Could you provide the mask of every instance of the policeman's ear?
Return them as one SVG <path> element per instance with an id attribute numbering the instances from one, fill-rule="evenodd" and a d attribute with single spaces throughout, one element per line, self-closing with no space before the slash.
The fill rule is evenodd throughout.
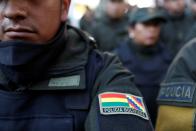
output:
<path id="1" fill-rule="evenodd" d="M 69 8 L 71 1 L 72 0 L 61 0 L 61 5 L 62 3 L 61 10 L 61 21 L 63 21 L 63 22 L 67 20 L 67 19 Z"/>

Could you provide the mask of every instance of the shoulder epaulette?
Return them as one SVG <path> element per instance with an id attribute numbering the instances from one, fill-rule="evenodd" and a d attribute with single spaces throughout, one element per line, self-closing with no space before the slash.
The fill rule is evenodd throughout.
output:
<path id="1" fill-rule="evenodd" d="M 84 40 L 85 41 L 91 46 L 96 49 L 97 47 L 96 41 L 93 36 L 92 36 L 87 32 L 81 30 L 77 28 L 70 25 L 67 25 L 68 30 L 69 29 L 72 29 L 78 33 Z"/>

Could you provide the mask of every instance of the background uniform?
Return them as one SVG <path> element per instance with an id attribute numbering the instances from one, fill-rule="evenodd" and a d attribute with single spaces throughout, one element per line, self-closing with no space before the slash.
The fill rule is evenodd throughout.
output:
<path id="1" fill-rule="evenodd" d="M 178 16 L 172 15 L 171 15 L 165 11 L 165 16 L 167 19 L 167 23 L 162 26 L 161 34 L 161 38 L 163 42 L 167 44 L 168 48 L 172 51 L 173 55 L 175 56 L 182 47 L 184 46 L 186 39 L 187 32 L 191 29 L 190 18 L 186 13 L 182 13 L 184 14 Z"/>
<path id="2" fill-rule="evenodd" d="M 120 19 L 116 20 L 108 17 L 107 15 L 103 15 L 93 27 L 92 29 L 92 33 L 93 37 L 95 37 L 96 40 L 98 45 L 98 49 L 102 50 L 103 51 L 112 51 L 124 40 L 128 37 L 128 17 L 126 15 Z"/>

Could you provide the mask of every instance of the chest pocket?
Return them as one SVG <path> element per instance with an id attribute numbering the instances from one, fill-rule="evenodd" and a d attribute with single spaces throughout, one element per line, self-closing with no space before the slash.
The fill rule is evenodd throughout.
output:
<path id="1" fill-rule="evenodd" d="M 39 131 L 47 130 L 48 131 L 73 131 L 74 127 L 73 123 L 73 117 L 70 115 L 37 115 L 33 115 L 31 116 L 0 116 L 0 123 L 1 123 L 0 127 L 1 131 Z"/>
<path id="2" fill-rule="evenodd" d="M 91 100 L 90 99 L 90 88 L 87 88 L 85 82 L 86 77 L 81 74 L 80 77 L 76 77 L 77 75 L 52 79 L 48 81 L 43 82 L 33 86 L 26 91 L 22 92 L 15 92 L 17 93 L 10 92 L 0 91 L 0 131 L 41 131 L 45 130 L 50 131 L 84 131 L 84 124 L 89 108 Z"/>
<path id="3" fill-rule="evenodd" d="M 0 94 L 0 130 L 3 131 L 41 131 L 45 130 L 50 131 L 83 131 L 84 129 L 83 125 L 85 120 L 88 113 L 89 108 L 90 100 L 87 93 L 81 91 L 73 95 L 71 92 L 67 93 L 43 93 L 30 93 L 20 94 L 16 93 L 16 94 L 4 92 L 1 91 Z"/>
<path id="4" fill-rule="evenodd" d="M 196 121 L 195 122 L 196 104 L 196 94 L 195 90 L 196 88 L 195 83 L 185 82 L 179 82 L 175 83 L 163 84 L 160 91 L 157 99 L 159 104 L 158 118 L 157 119 L 156 131 L 195 131 Z"/>

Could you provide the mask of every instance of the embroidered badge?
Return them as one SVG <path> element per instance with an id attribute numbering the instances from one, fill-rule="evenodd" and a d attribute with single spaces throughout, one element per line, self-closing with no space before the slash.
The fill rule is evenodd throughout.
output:
<path id="1" fill-rule="evenodd" d="M 168 101 L 179 102 L 188 103 L 192 103 L 193 101 L 195 90 L 195 84 L 193 83 L 183 82 L 180 82 L 176 83 L 172 83 L 166 84 L 162 84 L 161 87 L 157 100 L 160 101 Z"/>
<path id="2" fill-rule="evenodd" d="M 136 96 L 129 94 L 122 93 L 108 92 L 104 92 L 106 93 L 99 94 L 99 98 L 100 110 L 101 114 L 106 115 L 123 114 L 129 114 L 138 116 L 143 118 L 147 120 L 149 120 L 149 118 L 144 104 L 143 99 L 144 98 Z"/>

